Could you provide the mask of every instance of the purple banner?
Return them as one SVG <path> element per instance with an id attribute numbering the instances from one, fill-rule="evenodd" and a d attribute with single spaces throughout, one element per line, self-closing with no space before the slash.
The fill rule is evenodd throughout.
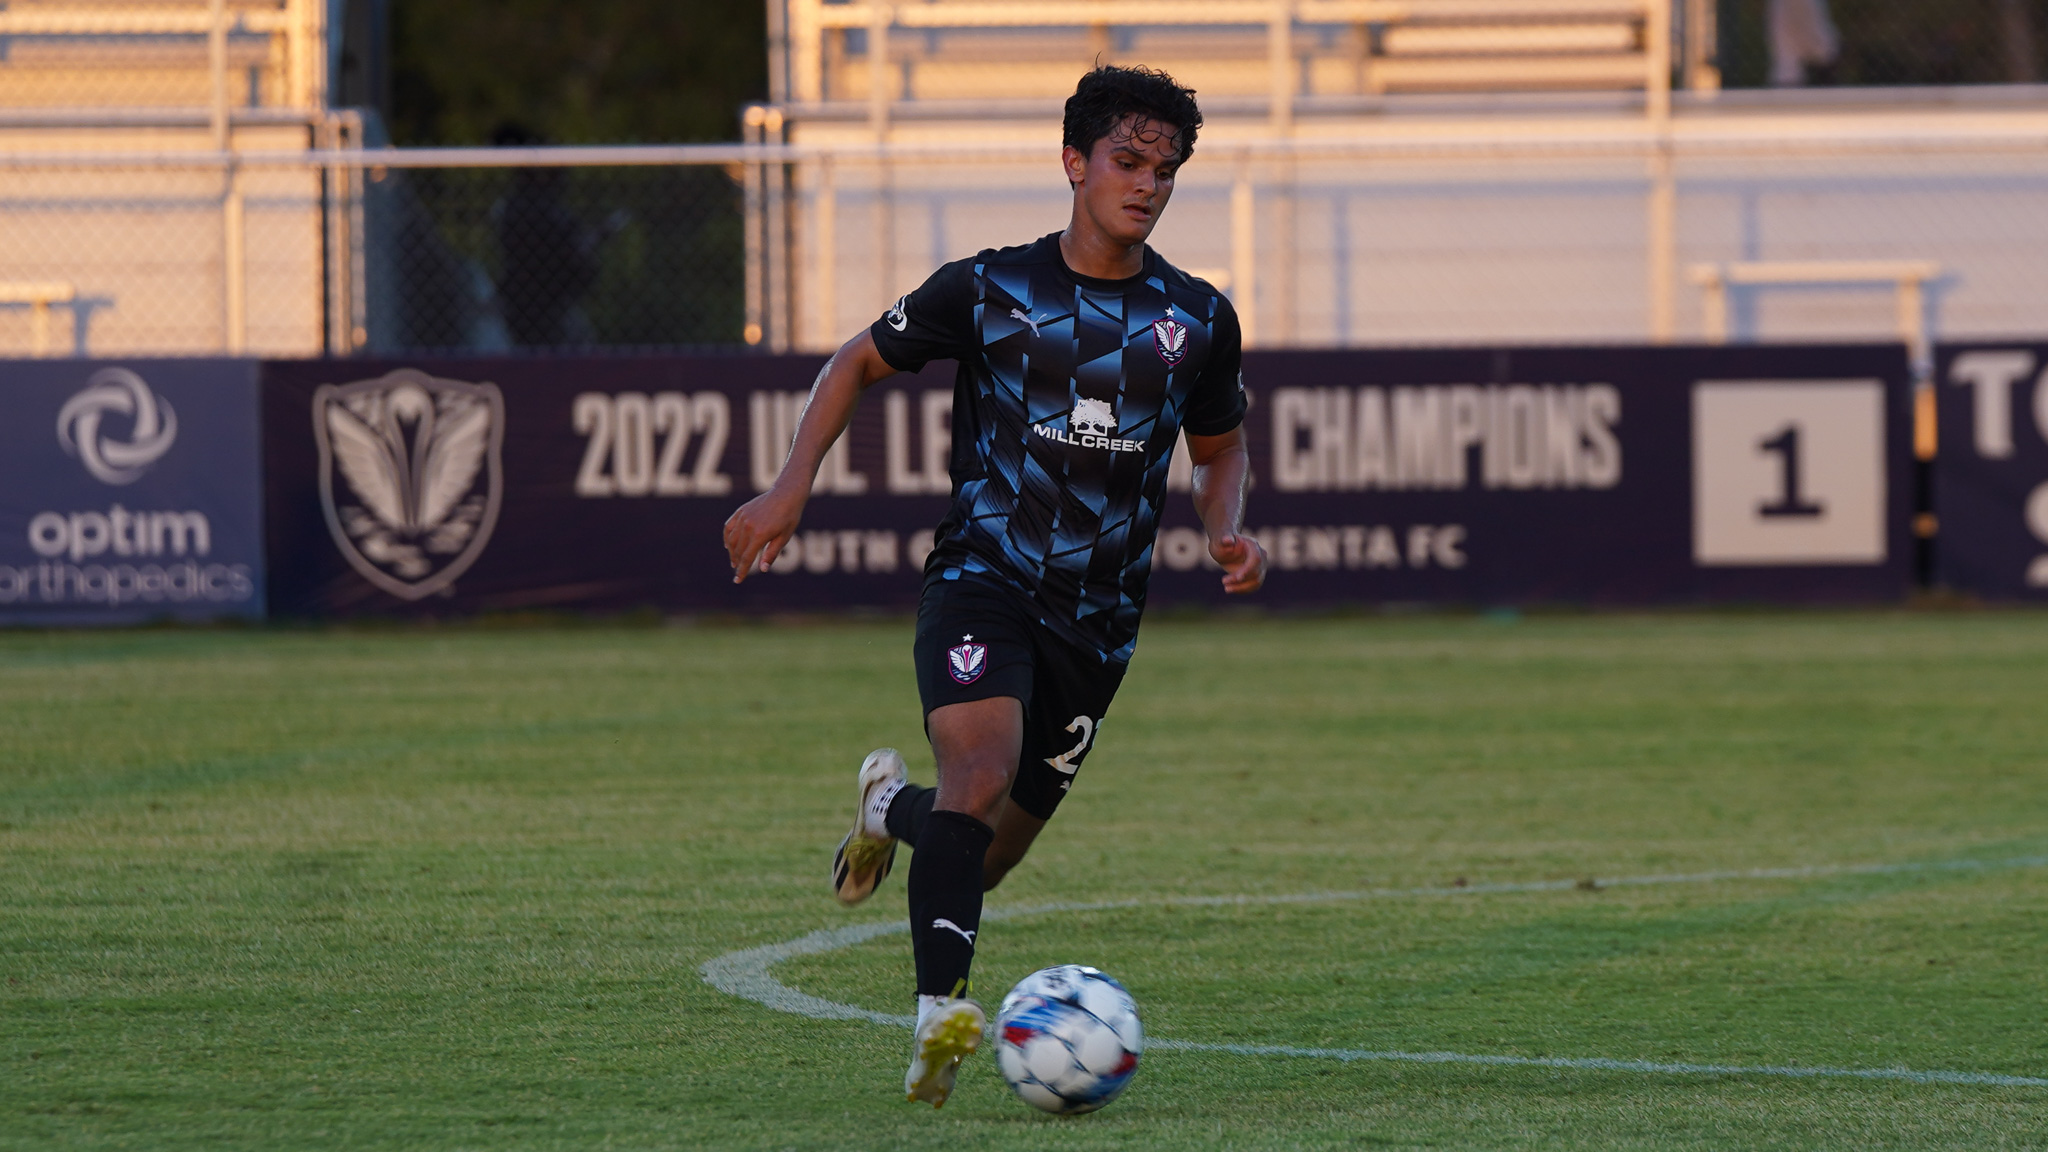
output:
<path id="1" fill-rule="evenodd" d="M 1910 585 L 1906 358 L 1896 345 L 1249 353 L 1244 368 L 1253 405 L 1246 424 L 1257 481 L 1249 521 L 1275 560 L 1261 603 L 1280 606 L 1417 601 L 1462 603 L 1890 600 Z M 723 520 L 778 470 L 820 357 L 708 356 L 665 358 L 275 362 L 263 369 L 271 602 L 280 615 L 473 612 L 552 608 L 746 613 L 913 606 L 933 529 L 947 509 L 952 364 L 876 384 L 821 474 L 800 535 L 774 571 L 734 587 L 719 539 Z M 1224 602 L 1193 516 L 1183 450 L 1155 554 L 1152 604 Z"/>
<path id="2" fill-rule="evenodd" d="M 1942 346 L 1936 355 L 1939 450 L 1936 464 L 1937 578 L 1944 585 L 1993 599 L 2048 599 L 2048 344 L 2007 343 Z"/>
<path id="3" fill-rule="evenodd" d="M 0 363 L 0 399 L 7 414 L 0 422 L 0 624 L 130 624 L 159 619 L 261 618 L 265 611 L 264 543 L 261 536 L 255 363 L 248 361 L 186 359 L 114 361 L 51 359 Z"/>

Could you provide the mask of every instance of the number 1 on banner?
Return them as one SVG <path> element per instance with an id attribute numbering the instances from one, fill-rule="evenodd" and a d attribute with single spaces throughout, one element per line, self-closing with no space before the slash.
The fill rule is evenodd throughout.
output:
<path id="1" fill-rule="evenodd" d="M 1759 506 L 1758 513 L 1766 517 L 1809 517 L 1822 515 L 1823 508 L 1803 497 L 1800 464 L 1800 427 L 1792 423 L 1776 436 L 1758 445 L 1763 451 L 1780 454 L 1782 480 L 1780 494 L 1776 500 Z"/>
<path id="2" fill-rule="evenodd" d="M 1877 380 L 1700 381 L 1693 390 L 1693 527 L 1695 563 L 1705 566 L 1777 566 L 1884 563 L 1887 548 L 1884 386 Z"/>

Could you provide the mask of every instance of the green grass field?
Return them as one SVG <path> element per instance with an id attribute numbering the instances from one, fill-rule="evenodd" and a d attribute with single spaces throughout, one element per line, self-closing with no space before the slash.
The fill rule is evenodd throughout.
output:
<path id="1" fill-rule="evenodd" d="M 808 627 L 0 634 L 0 1148 L 1480 1148 L 2048 1147 L 2048 1087 L 1387 1061 L 1155 1049 L 1126 1096 L 1102 1114 L 1060 1121 L 1027 1110 L 979 1057 L 942 1113 L 899 1099 L 906 1032 L 782 1013 L 707 986 L 699 967 L 725 953 L 902 915 L 901 869 L 868 907 L 837 908 L 824 883 L 862 754 L 898 744 L 927 781 L 903 621 Z M 2048 867 L 2009 863 L 2048 849 L 2048 614 L 1960 613 L 1155 621 L 1071 801 L 991 907 L 1137 898 L 1139 907 L 1017 917 L 988 924 L 978 972 L 985 999 L 1048 962 L 1096 962 L 1129 984 L 1154 1036 L 1195 1043 L 2048 1077 Z M 777 965 L 774 978 L 812 995 L 891 1013 L 908 1011 L 908 941 L 897 934 Z M 1531 881 L 1964 860 L 1987 866 L 1508 892 L 1455 890 Z M 1288 894 L 1447 886 L 1446 893 L 1284 903 L 1171 904 L 1164 897 Z"/>

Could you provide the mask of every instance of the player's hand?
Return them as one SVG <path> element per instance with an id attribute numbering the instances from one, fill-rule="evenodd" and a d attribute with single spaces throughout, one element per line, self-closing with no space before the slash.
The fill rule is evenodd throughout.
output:
<path id="1" fill-rule="evenodd" d="M 756 571 L 766 572 L 785 548 L 799 524 L 806 493 L 789 494 L 772 488 L 737 509 L 724 525 L 723 538 L 734 574 L 734 583 L 741 583 Z"/>
<path id="2" fill-rule="evenodd" d="M 1232 533 L 1208 539 L 1208 546 L 1211 557 L 1225 570 L 1222 581 L 1226 593 L 1241 594 L 1257 591 L 1263 584 L 1268 562 L 1266 552 L 1256 539 L 1241 533 Z"/>

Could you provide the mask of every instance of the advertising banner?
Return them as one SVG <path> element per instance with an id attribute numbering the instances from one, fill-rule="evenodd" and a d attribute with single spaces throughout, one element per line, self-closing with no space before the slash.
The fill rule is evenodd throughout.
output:
<path id="1" fill-rule="evenodd" d="M 1935 476 L 1935 510 L 1938 524 L 1937 579 L 1947 586 L 1993 599 L 2048 599 L 2048 344 L 2015 343 L 1941 346 L 1936 355 L 1938 451 Z"/>
<path id="2" fill-rule="evenodd" d="M 275 613 L 286 616 L 582 609 L 753 613 L 913 605 L 919 567 L 945 509 L 950 375 L 896 378 L 874 388 L 821 475 L 800 536 L 778 572 L 734 587 L 720 540 L 724 518 L 773 480 L 823 357 L 731 356 L 644 358 L 276 362 L 265 366 L 264 412 Z"/>
<path id="3" fill-rule="evenodd" d="M 1246 426 L 1257 481 L 1249 526 L 1273 554 L 1273 576 L 1256 601 L 1275 606 L 1427 601 L 1469 604 L 1868 601 L 1902 598 L 1910 583 L 1907 361 L 1897 345 L 1248 353 L 1243 371 L 1253 402 Z M 283 615 L 638 608 L 739 613 L 913 606 L 932 531 L 947 509 L 952 364 L 877 383 L 822 470 L 800 534 L 773 572 L 734 587 L 719 537 L 725 516 L 774 480 L 821 357 L 730 357 L 295 362 L 265 365 L 264 409 L 273 605 Z M 1153 604 L 1224 601 L 1193 515 L 1183 447 L 1154 558 Z"/>
<path id="4" fill-rule="evenodd" d="M 1247 357 L 1245 375 L 1261 400 L 1249 422 L 1259 481 L 1249 519 L 1273 556 L 1275 600 L 1315 603 L 1430 601 L 1468 604 L 1878 601 L 1902 598 L 1911 586 L 1908 366 L 1899 346 L 1715 346 L 1264 353 Z M 1210 579 L 1160 571 L 1159 589 L 1175 599 L 1221 600 Z M 1186 538 L 1162 548 L 1169 569 L 1188 552 Z"/>
<path id="5" fill-rule="evenodd" d="M 262 617 L 265 608 L 256 364 L 248 361 L 167 360 L 131 361 L 38 360 L 0 362 L 0 527 L 0 622 L 19 624 L 125 623 L 163 618 Z"/>

